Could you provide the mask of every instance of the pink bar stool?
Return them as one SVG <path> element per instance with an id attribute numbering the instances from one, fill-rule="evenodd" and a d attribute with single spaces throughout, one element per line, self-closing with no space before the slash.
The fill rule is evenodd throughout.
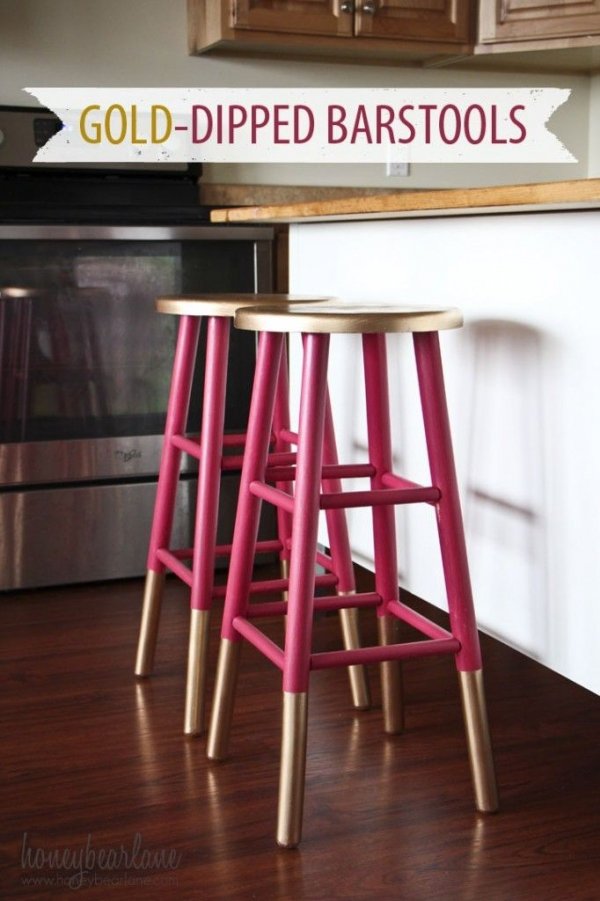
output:
<path id="1" fill-rule="evenodd" d="M 384 730 L 392 734 L 402 729 L 400 660 L 440 654 L 453 654 L 458 669 L 476 805 L 483 812 L 497 809 L 497 794 L 482 678 L 482 665 L 474 612 L 441 365 L 438 330 L 460 327 L 463 318 L 457 309 L 380 306 L 363 308 L 335 303 L 294 309 L 248 308 L 236 313 L 235 326 L 260 332 L 258 354 L 223 619 L 216 688 L 208 741 L 208 757 L 219 760 L 226 756 L 233 709 L 235 684 L 242 638 L 250 642 L 283 671 L 283 722 L 277 836 L 279 845 L 292 848 L 300 842 L 305 773 L 309 672 L 354 663 L 381 663 Z M 361 333 L 366 392 L 369 463 L 330 466 L 322 462 L 322 446 L 327 413 L 327 363 L 331 333 Z M 428 503 L 435 509 L 450 616 L 450 632 L 400 602 L 397 575 L 394 504 Z M 372 507 L 375 560 L 375 592 L 346 597 L 315 597 L 314 561 L 319 510 Z M 424 487 L 393 473 L 385 334 L 389 332 L 412 332 L 432 484 Z M 292 532 L 288 605 L 250 603 L 249 589 L 259 513 L 264 500 L 292 515 Z M 279 368 L 285 334 L 302 331 L 305 340 L 296 467 L 272 467 L 267 455 L 274 406 L 273 380 Z M 375 647 L 312 653 L 312 627 L 314 611 L 339 609 L 343 604 L 351 608 L 376 607 L 381 644 Z M 274 612 L 288 615 L 283 650 L 258 629 L 255 621 Z M 330 475 L 339 478 L 367 476 L 371 489 L 362 491 L 321 490 L 321 479 Z M 399 620 L 419 630 L 427 640 L 398 643 L 394 632 Z M 274 479 L 295 479 L 295 496 L 268 484 Z"/>
<path id="2" fill-rule="evenodd" d="M 214 597 L 223 596 L 225 590 L 214 586 L 215 559 L 228 556 L 232 547 L 216 545 L 221 473 L 241 470 L 241 454 L 223 454 L 224 449 L 243 449 L 247 434 L 224 434 L 228 358 L 231 324 L 236 310 L 242 306 L 262 302 L 285 304 L 291 299 L 301 304 L 315 302 L 315 298 L 263 295 L 234 294 L 161 298 L 156 303 L 159 312 L 180 317 L 149 551 L 135 672 L 140 678 L 151 674 L 156 646 L 165 573 L 168 569 L 191 588 L 191 611 L 184 723 L 184 733 L 194 735 L 203 732 L 207 669 L 207 652 L 210 613 Z M 193 549 L 171 549 L 170 544 L 182 452 L 198 459 L 198 484 Z M 296 457 L 290 452 L 295 436 L 290 430 L 286 357 L 282 354 L 271 386 L 273 395 L 272 431 L 268 440 L 272 460 L 289 465 Z M 334 588 L 338 593 L 353 594 L 355 587 L 347 530 L 342 510 L 342 514 L 328 518 L 331 556 L 318 555 L 329 571 L 320 576 L 320 583 Z M 207 325 L 201 432 L 199 437 L 188 437 L 185 432 L 201 322 L 205 318 Z M 278 539 L 257 543 L 257 552 L 280 554 L 283 579 L 254 583 L 252 591 L 280 592 L 287 590 L 287 569 L 291 536 L 289 513 L 278 511 Z M 348 668 L 354 706 L 361 709 L 370 705 L 365 669 L 359 665 Z M 359 647 L 358 620 L 352 610 L 341 616 L 345 647 Z M 331 417 L 328 413 L 324 434 L 324 460 L 338 462 Z M 290 490 L 290 482 L 284 479 L 275 486 L 280 490 Z"/>

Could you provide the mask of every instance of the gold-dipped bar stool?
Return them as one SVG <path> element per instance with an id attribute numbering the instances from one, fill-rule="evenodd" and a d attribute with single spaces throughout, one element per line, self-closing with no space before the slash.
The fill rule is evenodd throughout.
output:
<path id="1" fill-rule="evenodd" d="M 476 805 L 480 811 L 495 811 L 498 802 L 482 678 L 482 664 L 471 590 L 442 371 L 438 331 L 460 327 L 463 315 L 456 308 L 389 306 L 360 307 L 335 303 L 294 308 L 258 307 L 237 311 L 235 327 L 261 333 L 248 428 L 248 445 L 255 449 L 244 457 L 222 627 L 222 638 L 208 744 L 208 757 L 220 760 L 227 755 L 241 640 L 247 640 L 282 670 L 283 710 L 277 841 L 283 847 L 296 847 L 301 837 L 307 736 L 309 675 L 314 670 L 365 663 L 381 663 L 384 727 L 387 732 L 400 731 L 402 724 L 399 668 L 402 660 L 441 654 L 453 655 L 458 671 Z M 322 450 L 327 410 L 327 367 L 330 337 L 338 333 L 361 334 L 367 410 L 369 463 L 329 466 L 323 464 Z M 375 591 L 347 598 L 315 596 L 315 577 L 310 565 L 315 553 L 319 511 L 353 507 L 372 507 L 375 560 Z M 394 505 L 428 503 L 436 514 L 450 616 L 449 631 L 432 622 L 400 601 L 397 571 Z M 393 472 L 386 350 L 387 332 L 412 332 L 432 485 L 421 486 Z M 279 467 L 277 478 L 295 478 L 295 495 L 270 486 L 273 473 L 267 450 L 275 405 L 269 388 L 279 368 L 286 333 L 302 332 L 304 343 L 297 458 L 294 472 Z M 288 605 L 251 603 L 250 585 L 256 526 L 264 500 L 293 517 Z M 343 604 L 351 608 L 374 607 L 378 616 L 380 644 L 374 647 L 313 653 L 312 646 L 313 614 L 318 611 L 339 609 Z M 322 477 L 334 471 L 337 478 L 368 477 L 370 489 L 361 491 L 322 491 Z M 260 618 L 275 613 L 288 616 L 283 649 L 260 630 Z M 421 632 L 423 640 L 398 643 L 393 628 L 401 620 Z"/>
<path id="2" fill-rule="evenodd" d="M 224 595 L 224 589 L 214 586 L 215 558 L 229 556 L 232 547 L 216 545 L 221 473 L 240 472 L 247 433 L 231 435 L 224 432 L 230 333 L 234 314 L 238 308 L 259 302 L 284 305 L 292 300 L 299 305 L 327 299 L 284 295 L 229 294 L 225 295 L 188 295 L 158 299 L 157 311 L 180 318 L 151 535 L 135 672 L 140 678 L 151 674 L 156 647 L 165 572 L 169 570 L 191 587 L 191 610 L 184 723 L 184 734 L 197 735 L 203 731 L 207 673 L 207 654 L 210 613 L 214 598 Z M 170 544 L 182 452 L 198 459 L 198 483 L 193 548 L 171 549 Z M 318 555 L 328 569 L 320 578 L 322 584 L 350 594 L 355 588 L 347 531 L 343 510 L 328 519 L 331 556 Z M 287 362 L 283 354 L 272 385 L 274 404 L 273 431 L 268 440 L 272 461 L 289 465 L 295 458 L 291 446 L 296 437 L 290 430 L 288 399 Z M 258 542 L 258 552 L 279 554 L 284 579 L 254 583 L 253 591 L 281 592 L 287 590 L 287 568 L 291 538 L 289 513 L 277 511 L 278 539 Z M 201 431 L 199 436 L 187 436 L 186 427 L 201 324 L 206 319 L 206 348 Z M 349 669 L 353 705 L 358 708 L 367 708 L 370 702 L 365 670 L 361 665 Z M 359 647 L 358 621 L 355 610 L 341 613 L 341 621 L 346 647 Z M 329 416 L 324 437 L 324 459 L 337 463 L 334 429 Z M 288 480 L 275 483 L 282 491 L 290 488 Z"/>

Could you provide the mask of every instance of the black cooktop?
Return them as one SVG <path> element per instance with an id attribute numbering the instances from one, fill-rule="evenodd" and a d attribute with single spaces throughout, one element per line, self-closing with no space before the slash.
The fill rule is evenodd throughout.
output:
<path id="1" fill-rule="evenodd" d="M 180 181 L 146 176 L 139 179 L 121 176 L 96 174 L 91 177 L 79 175 L 69 177 L 64 175 L 40 176 L 28 173 L 4 172 L 0 169 L 0 219 L 4 224 L 17 223 L 58 223 L 91 224 L 102 223 L 125 224 L 191 224 L 208 222 L 211 208 L 198 203 L 198 185 L 194 182 Z"/>
<path id="2" fill-rule="evenodd" d="M 60 126 L 60 120 L 49 111 L 30 108 L 0 107 L 0 219 L 3 223 L 122 224 L 186 224 L 203 223 L 209 220 L 210 208 L 199 203 L 198 183 L 202 170 L 199 164 L 144 164 L 128 166 L 41 166 L 32 162 L 36 151 Z"/>

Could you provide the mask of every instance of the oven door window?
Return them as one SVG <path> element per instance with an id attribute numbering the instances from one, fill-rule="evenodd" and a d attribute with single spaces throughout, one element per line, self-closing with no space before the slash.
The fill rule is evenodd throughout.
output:
<path id="1" fill-rule="evenodd" d="M 6 289 L 0 301 L 0 443 L 158 435 L 163 432 L 177 326 L 177 318 L 155 313 L 154 301 L 159 295 L 254 290 L 254 262 L 252 241 L 0 241 L 0 288 Z M 247 413 L 247 397 L 255 350 L 251 334 L 232 333 L 233 385 L 228 399 L 227 426 L 230 430 L 242 429 Z M 190 430 L 197 430 L 201 411 L 200 393 L 196 387 L 192 396 Z"/>

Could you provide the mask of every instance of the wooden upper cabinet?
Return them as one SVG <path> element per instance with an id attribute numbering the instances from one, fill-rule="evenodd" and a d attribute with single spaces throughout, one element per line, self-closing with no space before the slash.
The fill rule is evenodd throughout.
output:
<path id="1" fill-rule="evenodd" d="M 404 38 L 446 41 L 468 41 L 470 32 L 470 8 L 468 0 L 357 0 L 355 32 L 358 37 L 382 38 L 399 40 Z"/>
<path id="2" fill-rule="evenodd" d="M 537 51 L 579 52 L 587 55 L 578 63 L 571 56 L 564 59 L 564 67 L 557 55 L 538 58 L 542 68 L 570 68 L 596 72 L 600 63 L 600 0 L 187 0 L 189 47 L 191 54 L 211 52 L 283 58 L 324 59 L 328 61 L 421 63 L 430 60 L 440 65 L 444 59 L 472 57 L 479 67 L 501 54 L 535 50 L 526 60 L 530 69 Z M 473 33 L 477 3 L 479 7 L 478 43 L 473 47 Z"/>
<path id="3" fill-rule="evenodd" d="M 259 31 L 315 35 L 352 36 L 352 16 L 341 11 L 342 0 L 233 0 L 232 9 L 232 27 Z"/>
<path id="4" fill-rule="evenodd" d="M 484 43 L 523 41 L 542 41 L 546 39 L 574 37 L 592 35 L 600 35 L 600 0 L 519 0 L 481 0 L 480 11 L 479 40 Z"/>
<path id="5" fill-rule="evenodd" d="M 478 0 L 188 0 L 188 24 L 190 53 L 197 54 L 207 52 L 243 52 L 255 55 L 299 56 L 304 58 L 349 59 L 355 62 L 406 60 L 417 61 L 469 52 L 471 48 L 471 29 L 473 5 Z"/>

